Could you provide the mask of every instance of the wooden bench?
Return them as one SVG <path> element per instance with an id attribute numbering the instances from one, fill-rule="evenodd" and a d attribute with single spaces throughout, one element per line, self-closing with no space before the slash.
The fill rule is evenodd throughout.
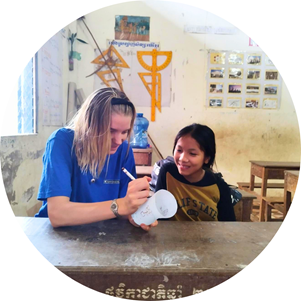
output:
<path id="1" fill-rule="evenodd" d="M 269 197 L 265 196 L 263 197 L 262 198 L 262 203 L 264 207 L 264 217 L 265 221 L 282 221 L 283 219 L 284 218 L 275 219 L 277 218 L 272 218 L 272 209 L 274 209 L 278 211 L 283 215 L 284 213 L 284 197 Z"/>
<path id="2" fill-rule="evenodd" d="M 286 214 L 287 214 L 289 209 L 294 195 L 296 190 L 299 176 L 299 171 L 287 170 L 285 170 L 284 173 L 285 177 L 284 182 L 284 209 L 283 218 L 285 218 Z"/>
<path id="3" fill-rule="evenodd" d="M 249 194 L 253 196 L 251 212 L 250 221 L 256 222 L 259 221 L 258 215 L 259 213 L 260 205 L 260 201 L 261 195 L 255 192 L 256 191 L 251 191 L 245 188 L 245 189 L 238 188 L 239 191 L 244 191 L 244 192 Z"/>
<path id="4" fill-rule="evenodd" d="M 284 220 L 282 218 L 278 219 L 272 218 L 272 210 L 274 209 L 283 213 L 284 207 L 284 201 L 283 197 L 264 197 L 263 200 L 264 205 L 264 209 L 265 221 L 280 221 Z M 256 191 L 251 191 L 247 189 L 243 189 L 239 188 L 239 190 L 244 191 L 254 196 L 252 208 L 251 219 L 251 221 L 255 222 L 259 221 L 259 217 L 258 217 L 260 206 L 261 195 L 255 192 Z"/>
<path id="5" fill-rule="evenodd" d="M 136 168 L 137 178 L 141 178 L 145 176 L 151 177 L 151 174 L 153 170 L 153 166 L 137 166 L 136 164 Z"/>
<path id="6" fill-rule="evenodd" d="M 268 183 L 267 186 L 267 188 L 276 189 L 283 189 L 284 187 L 284 183 Z M 237 182 L 238 188 L 243 189 L 249 189 L 250 187 L 250 183 L 248 182 Z M 254 188 L 261 188 L 261 183 L 254 183 Z"/>
<path id="7" fill-rule="evenodd" d="M 244 190 L 238 189 L 237 190 L 242 194 L 242 198 L 238 203 L 234 205 L 234 210 L 236 218 L 236 221 L 250 222 L 251 220 L 251 216 L 253 205 L 253 200 L 257 198 L 253 193 L 250 193 Z"/>

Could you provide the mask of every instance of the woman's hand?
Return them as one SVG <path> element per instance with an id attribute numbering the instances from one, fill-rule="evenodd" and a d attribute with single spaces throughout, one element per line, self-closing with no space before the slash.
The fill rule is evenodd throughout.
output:
<path id="1" fill-rule="evenodd" d="M 141 224 L 140 226 L 136 224 L 130 214 L 128 217 L 129 222 L 136 227 L 140 227 L 144 230 L 146 231 L 150 231 L 151 228 L 156 226 L 158 225 L 158 221 L 157 220 L 153 223 L 150 225 Z"/>
<path id="2" fill-rule="evenodd" d="M 134 180 L 130 182 L 129 182 L 126 196 L 124 198 L 120 198 L 118 201 L 119 210 L 118 211 L 120 215 L 125 216 L 131 215 L 132 213 L 136 212 L 139 207 L 140 206 L 147 201 L 147 199 L 149 196 L 149 181 L 152 179 L 146 176 L 145 177 Z"/>

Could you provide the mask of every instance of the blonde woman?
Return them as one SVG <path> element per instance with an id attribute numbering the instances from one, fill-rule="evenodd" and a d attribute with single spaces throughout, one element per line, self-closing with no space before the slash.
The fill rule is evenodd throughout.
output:
<path id="1" fill-rule="evenodd" d="M 146 177 L 131 181 L 122 170 L 123 166 L 136 177 L 135 164 L 132 150 L 129 145 L 129 140 L 136 114 L 134 106 L 129 100 L 124 93 L 114 88 L 104 88 L 96 91 L 88 97 L 76 115 L 67 127 L 58 129 L 48 139 L 43 157 L 43 170 L 37 199 L 44 202 L 36 217 L 49 217 L 51 224 L 55 227 L 85 224 L 120 217 L 128 217 L 131 223 L 136 226 L 130 217 L 138 208 L 142 204 L 146 201 L 149 194 L 149 184 L 150 178 Z M 157 226 L 157 221 L 150 226 L 140 225 L 147 232 L 153 226 Z"/>

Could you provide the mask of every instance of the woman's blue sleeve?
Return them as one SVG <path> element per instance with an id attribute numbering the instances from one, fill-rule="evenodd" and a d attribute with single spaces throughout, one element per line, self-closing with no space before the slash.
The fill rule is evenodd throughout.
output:
<path id="1" fill-rule="evenodd" d="M 71 146 L 68 140 L 61 139 L 61 137 L 56 136 L 48 140 L 45 151 L 43 157 L 43 168 L 38 195 L 38 200 L 47 200 L 47 198 L 57 196 L 63 196 L 70 197 L 72 189 L 71 184 L 72 167 Z"/>

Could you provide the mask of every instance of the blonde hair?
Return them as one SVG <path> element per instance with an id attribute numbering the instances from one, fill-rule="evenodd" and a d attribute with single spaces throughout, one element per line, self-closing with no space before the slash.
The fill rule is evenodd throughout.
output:
<path id="1" fill-rule="evenodd" d="M 93 177 L 97 178 L 100 174 L 104 166 L 107 156 L 110 155 L 111 145 L 111 134 L 110 129 L 112 113 L 115 113 L 131 117 L 130 129 L 127 140 L 130 142 L 130 134 L 132 130 L 136 114 L 134 106 L 130 103 L 130 105 L 124 104 L 112 105 L 112 99 L 115 98 L 121 99 L 130 102 L 126 95 L 125 93 L 113 88 L 102 88 L 89 95 L 79 110 L 67 126 L 69 128 L 74 130 L 73 148 L 82 172 L 86 172 L 89 170 Z"/>

